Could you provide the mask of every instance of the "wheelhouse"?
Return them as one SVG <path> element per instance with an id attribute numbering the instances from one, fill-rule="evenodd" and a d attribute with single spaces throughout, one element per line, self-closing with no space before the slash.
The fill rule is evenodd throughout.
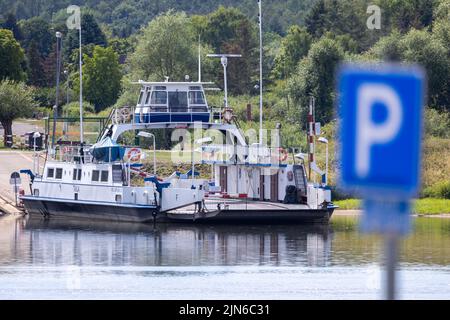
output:
<path id="1" fill-rule="evenodd" d="M 203 87 L 201 83 L 186 83 L 165 82 L 161 83 L 143 83 L 135 111 L 135 123 L 183 122 L 209 122 L 211 111 L 207 103 Z"/>

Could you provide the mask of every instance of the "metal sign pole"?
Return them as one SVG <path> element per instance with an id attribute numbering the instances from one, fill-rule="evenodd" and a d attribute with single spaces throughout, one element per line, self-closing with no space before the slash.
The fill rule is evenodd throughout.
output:
<path id="1" fill-rule="evenodd" d="M 16 208 L 18 206 L 17 199 L 17 180 L 18 179 L 14 178 L 14 184 L 15 200 L 15 204 Z"/>
<path id="2" fill-rule="evenodd" d="M 391 234 L 388 234 L 385 240 L 386 269 L 386 300 L 396 300 L 396 271 L 398 256 L 398 236 L 395 232 Z"/>

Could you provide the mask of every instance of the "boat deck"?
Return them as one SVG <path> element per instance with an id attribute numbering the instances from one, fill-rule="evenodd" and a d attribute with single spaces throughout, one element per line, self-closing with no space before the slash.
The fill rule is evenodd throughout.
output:
<path id="1" fill-rule="evenodd" d="M 210 197 L 205 199 L 205 207 L 203 212 L 197 212 L 195 205 L 172 211 L 166 214 L 166 219 L 174 221 L 217 222 L 262 222 L 267 223 L 300 222 L 327 223 L 336 207 L 330 204 L 328 207 L 321 209 L 313 209 L 305 204 L 287 204 L 245 199 L 222 198 L 216 197 Z"/>

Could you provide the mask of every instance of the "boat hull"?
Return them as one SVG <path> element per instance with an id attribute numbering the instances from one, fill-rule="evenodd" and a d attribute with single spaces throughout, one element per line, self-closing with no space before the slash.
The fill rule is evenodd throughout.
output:
<path id="1" fill-rule="evenodd" d="M 274 224 L 294 223 L 301 224 L 327 224 L 331 217 L 335 208 L 331 207 L 323 209 L 301 209 L 297 208 L 287 209 L 272 209 L 268 210 L 242 209 L 216 210 L 203 213 L 195 212 L 183 212 L 159 213 L 156 207 L 128 206 L 116 204 L 95 204 L 78 201 L 61 201 L 49 200 L 33 197 L 25 197 L 21 199 L 27 212 L 32 216 L 41 216 L 44 218 L 74 218 L 124 222 L 136 222 L 187 223 L 210 224 L 261 223 L 273 225 Z"/>
<path id="2" fill-rule="evenodd" d="M 190 214 L 167 214 L 168 219 L 175 222 L 185 222 L 206 223 L 204 224 L 213 223 L 229 224 L 236 223 L 262 223 L 271 225 L 276 224 L 294 223 L 301 224 L 327 224 L 333 214 L 334 208 L 330 208 L 326 209 L 316 209 L 298 210 L 294 209 L 290 210 L 250 210 L 222 210 L 214 212 Z"/>
<path id="3" fill-rule="evenodd" d="M 90 203 L 79 201 L 59 201 L 49 200 L 31 197 L 25 197 L 21 199 L 27 212 L 32 216 L 41 216 L 45 218 L 75 218 L 112 221 L 133 222 L 149 222 L 159 217 L 156 207 L 148 206 L 127 206 L 116 204 L 106 204 Z"/>

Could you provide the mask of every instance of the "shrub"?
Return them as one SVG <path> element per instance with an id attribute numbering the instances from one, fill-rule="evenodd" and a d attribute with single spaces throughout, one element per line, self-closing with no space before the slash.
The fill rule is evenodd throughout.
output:
<path id="1" fill-rule="evenodd" d="M 424 197 L 437 198 L 450 199 L 450 179 L 449 181 L 445 181 L 434 184 L 434 185 L 423 190 L 422 194 Z"/>
<path id="2" fill-rule="evenodd" d="M 79 110 L 79 102 L 72 102 L 63 106 L 63 112 L 64 116 L 68 117 L 79 118 L 80 115 Z M 89 113 L 95 113 L 95 109 L 93 105 L 88 102 L 83 102 L 83 115 L 87 115 Z"/>

